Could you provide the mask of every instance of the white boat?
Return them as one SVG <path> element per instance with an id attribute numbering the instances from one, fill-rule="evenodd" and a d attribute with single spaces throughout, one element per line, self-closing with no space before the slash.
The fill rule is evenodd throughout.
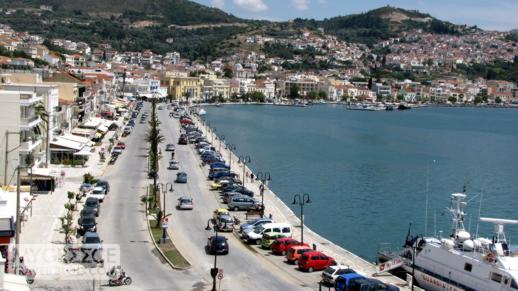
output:
<path id="1" fill-rule="evenodd" d="M 438 291 L 448 290 L 455 291 L 463 290 L 468 291 L 478 290 L 483 291 L 499 290 L 518 291 L 518 248 L 513 248 L 507 243 L 504 231 L 504 225 L 518 224 L 517 220 L 486 218 L 480 218 L 481 222 L 493 223 L 495 227 L 495 234 L 491 239 L 480 237 L 472 238 L 470 233 L 464 227 L 464 213 L 466 194 L 462 193 L 451 194 L 451 203 L 448 209 L 452 216 L 452 229 L 449 237 L 413 237 L 408 234 L 405 245 L 401 252 L 380 254 L 386 259 L 404 260 L 403 269 L 410 274 L 414 273 L 415 282 L 425 290 Z"/>
<path id="2" fill-rule="evenodd" d="M 198 115 L 202 116 L 206 114 L 207 112 L 202 108 L 201 107 L 198 111 Z"/>

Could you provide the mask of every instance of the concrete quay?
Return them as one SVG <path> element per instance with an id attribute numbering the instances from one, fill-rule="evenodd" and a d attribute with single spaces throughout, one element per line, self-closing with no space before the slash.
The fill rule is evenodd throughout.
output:
<path id="1" fill-rule="evenodd" d="M 347 265 L 361 274 L 372 277 L 376 270 L 376 266 L 342 247 L 337 245 L 305 226 L 304 227 L 304 243 L 315 244 L 318 250 L 323 252 L 332 257 L 340 264 Z M 277 222 L 287 222 L 294 226 L 293 238 L 300 238 L 301 232 L 301 222 L 298 216 L 269 188 L 265 187 L 264 193 L 265 215 L 267 216 L 271 214 L 273 219 Z M 223 146 L 221 146 L 221 153 L 226 162 L 229 162 L 228 157 L 232 154 L 232 163 L 231 167 L 242 179 L 243 171 L 243 164 L 237 162 L 240 158 Z M 385 283 L 396 285 L 402 290 L 412 290 L 407 282 L 387 273 L 374 277 Z M 209 140 L 216 139 L 217 135 L 205 127 L 198 116 L 194 116 L 193 119 L 197 127 L 202 130 Z M 256 180 L 252 181 L 247 176 L 245 179 L 245 186 L 256 193 L 260 193 L 259 189 L 261 182 Z M 272 256 L 266 256 L 269 252 L 262 249 L 258 246 L 251 246 L 255 251 L 264 255 L 266 259 L 273 260 Z M 245 173 L 253 173 L 252 169 L 245 165 Z M 243 222 L 245 218 L 243 214 L 240 218 Z M 256 195 L 257 200 L 261 196 Z M 253 174 L 256 178 L 256 173 Z"/>

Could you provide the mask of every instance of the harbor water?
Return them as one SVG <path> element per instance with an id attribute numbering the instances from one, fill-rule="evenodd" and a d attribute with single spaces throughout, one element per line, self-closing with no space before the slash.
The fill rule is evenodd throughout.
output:
<path id="1" fill-rule="evenodd" d="M 306 224 L 315 231 L 339 245 L 369 260 L 373 260 L 380 245 L 398 247 L 403 244 L 410 222 L 412 234 L 440 235 L 449 236 L 450 218 L 446 211 L 451 193 L 466 190 L 469 202 L 465 226 L 474 234 L 492 235 L 492 225 L 478 222 L 478 216 L 518 219 L 518 110 L 481 108 L 423 108 L 405 111 L 383 112 L 349 111 L 341 105 L 320 105 L 305 107 L 296 107 L 249 105 L 230 105 L 218 107 L 205 106 L 207 113 L 204 117 L 229 144 L 236 144 L 236 155 L 249 155 L 252 161 L 248 166 L 256 172 L 271 172 L 270 188 L 297 213 L 301 210 L 292 203 L 294 194 L 309 193 L 312 201 L 304 209 Z M 518 226 L 509 226 L 506 230 L 509 241 L 518 240 Z"/>

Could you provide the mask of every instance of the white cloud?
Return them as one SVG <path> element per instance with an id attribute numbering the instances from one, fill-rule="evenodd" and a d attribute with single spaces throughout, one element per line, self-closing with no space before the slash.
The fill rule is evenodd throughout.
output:
<path id="1" fill-rule="evenodd" d="M 268 6 L 262 1 L 264 0 L 233 0 L 234 4 L 243 9 L 248 11 L 255 12 L 259 12 L 268 10 Z"/>
<path id="2" fill-rule="evenodd" d="M 222 9 L 224 7 L 225 1 L 223 0 L 211 0 L 211 6 Z"/>
<path id="3" fill-rule="evenodd" d="M 292 6 L 297 10 L 307 10 L 309 7 L 309 0 L 291 0 Z"/>

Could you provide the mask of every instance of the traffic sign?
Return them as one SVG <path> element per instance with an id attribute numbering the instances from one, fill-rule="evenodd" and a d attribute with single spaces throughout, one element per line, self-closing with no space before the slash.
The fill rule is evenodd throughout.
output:
<path id="1" fill-rule="evenodd" d="M 168 228 L 168 219 L 169 218 L 165 217 L 162 222 L 162 228 Z"/>
<path id="2" fill-rule="evenodd" d="M 219 269 L 219 271 L 217 277 L 220 281 L 221 280 L 224 278 L 224 273 L 223 269 Z"/>

